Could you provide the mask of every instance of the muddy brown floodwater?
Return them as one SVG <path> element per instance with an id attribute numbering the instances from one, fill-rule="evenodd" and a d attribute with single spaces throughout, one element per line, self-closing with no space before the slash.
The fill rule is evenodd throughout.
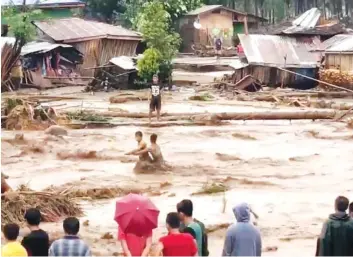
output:
<path id="1" fill-rule="evenodd" d="M 243 121 L 220 127 L 175 127 L 153 128 L 127 126 L 107 129 L 95 129 L 69 130 L 69 134 L 61 139 L 54 139 L 47 136 L 41 131 L 23 131 L 27 144 L 17 144 L 10 140 L 19 132 L 2 130 L 2 171 L 10 176 L 9 183 L 13 188 L 23 183 L 36 190 L 44 189 L 52 185 L 57 187 L 94 188 L 143 188 L 161 210 L 158 227 L 153 235 L 155 241 L 166 232 L 164 222 L 167 213 L 176 209 L 176 202 L 189 197 L 194 203 L 194 216 L 203 221 L 207 227 L 234 222 L 234 217 L 231 210 L 234 205 L 243 201 L 248 202 L 259 216 L 257 223 L 261 231 L 264 248 L 274 246 L 279 247 L 277 251 L 265 252 L 268 256 L 284 255 L 289 256 L 314 254 L 317 236 L 325 219 L 333 210 L 333 203 L 336 195 L 345 195 L 353 199 L 352 187 L 353 181 L 353 147 L 352 130 L 348 130 L 343 123 L 302 121 Z M 116 199 L 93 200 L 81 201 L 86 215 L 80 219 L 88 226 L 82 226 L 81 236 L 90 243 L 96 255 L 116 255 L 122 252 L 116 240 L 117 225 L 113 219 Z M 159 142 L 166 160 L 174 167 L 172 171 L 161 174 L 136 174 L 132 171 L 137 158 L 124 156 L 124 153 L 136 147 L 133 133 L 138 130 L 143 131 L 146 141 L 151 133 L 157 133 Z M 261 107 L 257 102 L 248 107 L 236 102 L 218 101 L 208 103 L 186 101 L 189 91 L 182 93 L 171 93 L 162 107 L 168 112 L 212 112 L 246 110 L 256 110 Z M 119 108 L 131 111 L 147 111 L 147 102 L 132 102 L 121 104 L 110 104 L 107 100 L 111 94 L 101 93 L 91 96 L 82 93 L 75 93 L 83 96 L 86 100 L 49 103 L 66 109 L 83 108 L 95 108 L 103 111 L 109 108 Z M 224 225 L 209 234 L 210 255 L 221 255 L 225 230 Z M 200 195 L 196 194 L 205 184 L 212 182 L 223 182 L 229 190 L 224 193 Z M 62 230 L 61 223 L 51 223 L 42 225 L 53 235 L 59 236 Z M 77 156 L 76 152 L 97 151 L 89 157 Z M 53 90 L 50 94 L 58 94 L 59 90 Z M 275 108 L 268 105 L 262 108 Z"/>

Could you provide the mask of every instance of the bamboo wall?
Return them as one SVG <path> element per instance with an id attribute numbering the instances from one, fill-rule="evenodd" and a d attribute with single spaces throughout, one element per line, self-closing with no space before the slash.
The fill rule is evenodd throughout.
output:
<path id="1" fill-rule="evenodd" d="M 135 55 L 136 49 L 139 41 L 127 40 L 99 39 L 96 40 L 93 40 L 81 42 L 74 44 L 74 45 L 80 52 L 84 54 L 84 60 L 83 64 L 78 67 L 81 76 L 94 76 L 94 69 L 84 69 L 103 65 L 109 62 L 111 58 L 119 56 L 131 56 Z"/>
<path id="2" fill-rule="evenodd" d="M 345 54 L 343 53 L 341 54 L 326 54 L 325 67 L 327 69 L 337 69 L 341 71 L 352 72 L 353 72 L 353 53 L 349 54 Z"/>

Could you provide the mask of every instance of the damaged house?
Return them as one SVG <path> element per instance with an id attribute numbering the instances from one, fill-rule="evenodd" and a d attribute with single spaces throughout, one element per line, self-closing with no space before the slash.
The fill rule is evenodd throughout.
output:
<path id="1" fill-rule="evenodd" d="M 76 72 L 77 66 L 83 62 L 83 55 L 71 45 L 63 44 L 58 44 L 46 42 L 30 42 L 22 47 L 21 54 L 22 64 L 24 72 L 24 76 L 23 83 L 29 86 L 33 85 L 41 88 L 46 87 L 50 87 L 54 84 L 58 84 L 62 83 L 67 84 L 71 82 L 72 85 L 83 84 L 78 80 L 74 79 L 79 76 Z"/>
<path id="2" fill-rule="evenodd" d="M 314 81 L 285 71 L 283 69 L 292 71 L 298 74 L 304 75 L 313 78 L 317 78 L 321 59 L 321 54 L 311 51 L 317 48 L 320 44 L 319 38 L 314 38 L 310 41 L 286 37 L 270 35 L 249 35 L 239 34 L 239 39 L 244 51 L 245 57 L 243 61 L 250 65 L 244 69 L 236 70 L 236 74 L 241 74 L 241 78 L 247 75 L 251 75 L 263 85 L 274 86 L 283 86 L 304 89 L 313 88 L 318 84 Z"/>
<path id="3" fill-rule="evenodd" d="M 105 65 L 107 63 L 114 57 L 123 56 L 135 56 L 137 45 L 142 39 L 140 33 L 129 30 L 120 26 L 116 26 L 99 22 L 85 20 L 78 18 L 67 18 L 48 21 L 35 21 L 34 24 L 38 29 L 38 33 L 41 38 L 53 42 L 63 44 L 70 44 L 80 51 L 85 57 L 82 65 L 79 66 L 79 73 L 83 76 L 94 76 L 94 67 Z"/>

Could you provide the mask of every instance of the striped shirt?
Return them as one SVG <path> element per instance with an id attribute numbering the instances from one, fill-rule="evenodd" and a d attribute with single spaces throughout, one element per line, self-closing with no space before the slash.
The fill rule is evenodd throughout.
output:
<path id="1" fill-rule="evenodd" d="M 91 256 L 91 252 L 88 245 L 82 240 L 79 237 L 75 236 L 65 236 L 64 238 L 60 239 L 57 240 L 53 242 L 49 250 L 49 256 Z"/>

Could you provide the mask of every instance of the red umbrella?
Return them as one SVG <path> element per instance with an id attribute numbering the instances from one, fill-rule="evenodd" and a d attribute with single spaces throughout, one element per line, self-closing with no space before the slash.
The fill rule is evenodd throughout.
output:
<path id="1" fill-rule="evenodd" d="M 129 194 L 116 202 L 116 207 L 114 219 L 120 226 L 124 233 L 130 233 L 135 235 L 140 236 L 148 235 L 152 229 L 156 228 L 158 224 L 159 211 L 156 206 L 152 203 L 150 199 L 144 196 L 136 194 Z"/>

